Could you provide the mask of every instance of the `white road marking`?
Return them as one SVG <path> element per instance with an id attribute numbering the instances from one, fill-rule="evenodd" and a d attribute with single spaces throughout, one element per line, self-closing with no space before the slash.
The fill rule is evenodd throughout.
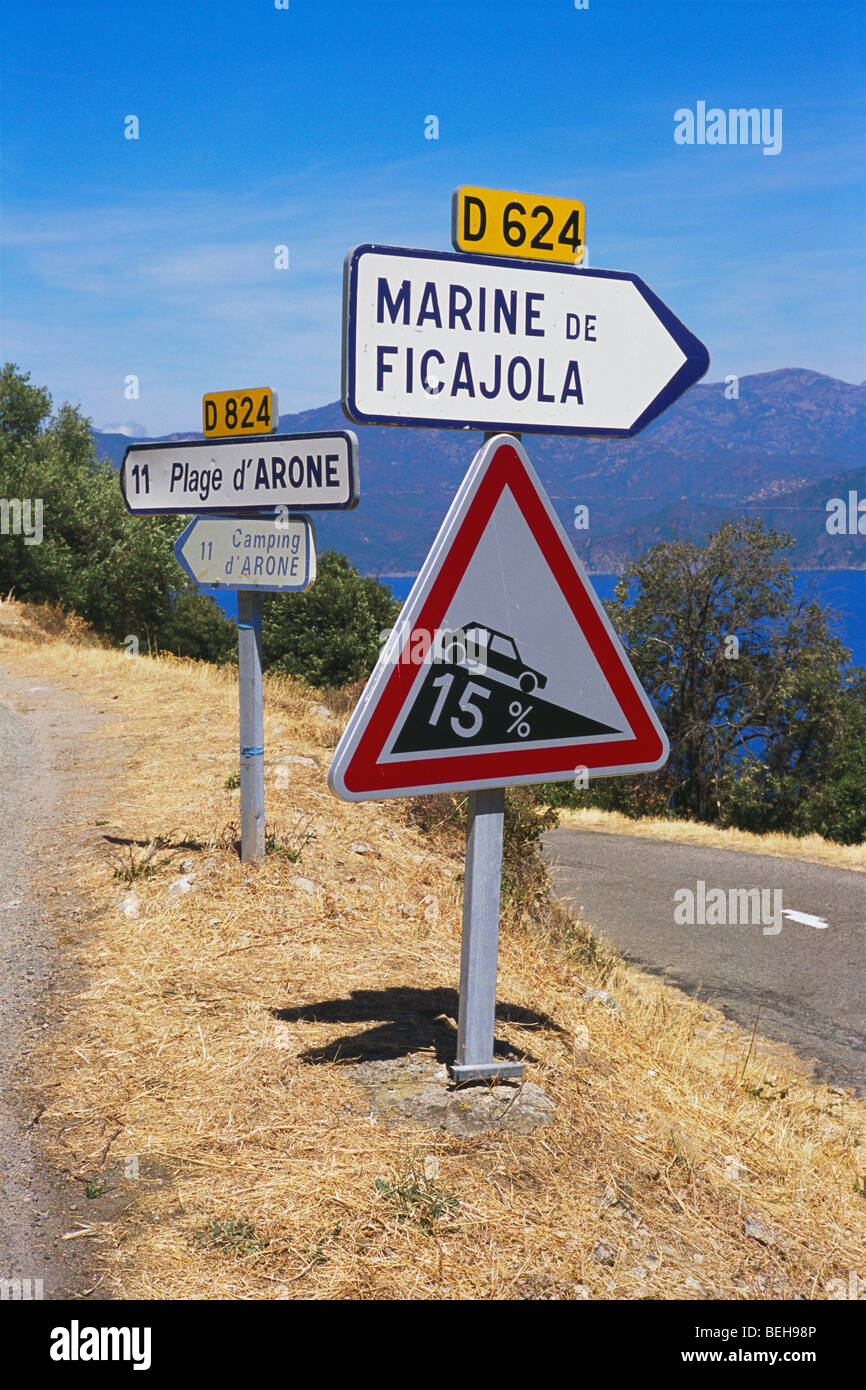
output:
<path id="1" fill-rule="evenodd" d="M 782 915 L 794 921 L 823 930 L 828 928 L 830 924 L 822 918 L 788 909 L 782 909 Z"/>

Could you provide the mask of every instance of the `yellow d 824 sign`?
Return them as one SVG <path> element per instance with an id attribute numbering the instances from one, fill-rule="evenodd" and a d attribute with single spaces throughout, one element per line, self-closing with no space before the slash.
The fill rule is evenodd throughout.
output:
<path id="1" fill-rule="evenodd" d="M 452 243 L 457 251 L 580 264 L 585 253 L 585 209 L 583 203 L 571 199 L 547 197 L 474 187 L 461 187 L 454 192 L 452 203 Z"/>
<path id="2" fill-rule="evenodd" d="M 207 394 L 203 398 L 203 431 L 206 436 L 225 436 L 263 434 L 275 432 L 278 422 L 278 409 L 276 395 L 270 388 L 253 388 L 248 390 Z"/>

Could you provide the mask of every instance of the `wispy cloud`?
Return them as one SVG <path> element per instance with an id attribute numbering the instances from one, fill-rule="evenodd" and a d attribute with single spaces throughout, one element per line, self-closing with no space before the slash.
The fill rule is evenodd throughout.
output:
<path id="1" fill-rule="evenodd" d="M 79 400 L 96 419 L 145 418 L 152 433 L 196 426 L 200 391 L 239 384 L 270 384 L 279 390 L 281 409 L 296 410 L 337 398 L 339 390 L 342 264 L 347 249 L 362 240 L 440 247 L 448 244 L 448 197 L 426 156 L 374 162 L 360 173 L 335 159 L 319 160 L 291 179 L 276 176 L 248 190 L 151 196 L 140 192 L 96 205 L 52 206 L 49 198 L 31 211 L 7 207 L 2 228 L 6 308 L 4 349 L 58 393 Z M 612 174 L 599 158 L 587 180 L 590 265 L 636 270 L 708 343 L 713 361 L 743 372 L 796 364 L 855 377 L 858 371 L 850 304 L 861 269 L 838 223 L 839 246 L 825 244 L 816 189 L 844 191 L 856 178 L 853 141 L 829 148 L 745 164 L 753 150 L 697 151 L 703 164 L 689 163 L 696 151 L 673 148 Z M 790 215 L 792 195 L 802 191 L 811 200 L 799 215 L 797 240 L 780 243 L 774 228 Z M 140 378 L 140 402 L 124 398 L 123 382 L 130 373 Z M 274 268 L 276 246 L 288 246 L 290 269 Z M 563 181 L 560 171 L 545 184 L 553 193 Z"/>

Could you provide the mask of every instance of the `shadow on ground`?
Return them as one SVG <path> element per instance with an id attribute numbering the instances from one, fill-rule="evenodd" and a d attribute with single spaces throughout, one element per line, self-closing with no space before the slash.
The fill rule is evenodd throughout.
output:
<path id="1" fill-rule="evenodd" d="M 321 1001 L 292 1008 L 272 1009 L 272 1016 L 278 1021 L 289 1023 L 308 1022 L 373 1025 L 350 1033 L 328 1044 L 308 1049 L 298 1059 L 311 1064 L 334 1063 L 346 1065 L 361 1061 L 386 1060 L 433 1048 L 438 1061 L 446 1063 L 454 1061 L 457 1036 L 453 1021 L 457 1017 L 458 995 L 456 990 L 396 987 L 382 990 L 354 990 L 348 998 Z M 496 1010 L 497 1023 L 537 1030 L 563 1031 L 549 1016 L 510 1003 L 498 1003 Z M 529 1052 L 496 1041 L 494 1056 L 531 1062 L 536 1060 Z"/>
<path id="2" fill-rule="evenodd" d="M 111 845 L 147 848 L 155 846 L 157 850 L 179 850 L 200 851 L 205 847 L 200 841 L 187 839 L 176 840 L 169 836 L 160 836 L 144 838 L 125 837 L 106 834 L 103 834 L 102 839 Z"/>

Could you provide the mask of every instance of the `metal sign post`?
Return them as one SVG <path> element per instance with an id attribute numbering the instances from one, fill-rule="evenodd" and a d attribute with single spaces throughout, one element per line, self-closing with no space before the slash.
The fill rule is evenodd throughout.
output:
<path id="1" fill-rule="evenodd" d="M 493 1058 L 500 908 L 504 831 L 505 788 L 497 787 L 470 792 L 468 798 L 459 998 L 457 1056 L 450 1068 L 453 1079 L 457 1081 L 520 1078 L 524 1072 L 520 1062 L 496 1062 Z M 494 432 L 485 432 L 484 443 L 494 437 Z"/>
<path id="2" fill-rule="evenodd" d="M 175 543 L 175 557 L 193 583 L 217 589 L 236 589 L 238 596 L 238 626 L 241 861 L 261 860 L 265 853 L 264 764 L 262 653 L 262 591 L 304 592 L 316 578 L 315 530 L 309 518 L 296 510 L 301 503 L 316 510 L 349 510 L 358 504 L 357 437 L 348 430 L 282 435 L 271 433 L 260 439 L 243 437 L 271 431 L 278 422 L 276 396 L 268 387 L 252 391 L 213 393 L 203 398 L 205 433 L 223 429 L 238 437 L 130 445 L 120 467 L 120 490 L 131 514 L 196 514 Z"/>
<path id="3" fill-rule="evenodd" d="M 504 788 L 492 788 L 469 793 L 464 889 L 457 1053 L 456 1062 L 449 1068 L 456 1081 L 491 1080 L 522 1077 L 523 1063 L 512 1061 L 495 1061 L 493 1056 L 504 821 Z"/>
<path id="4" fill-rule="evenodd" d="M 218 589 L 234 589 L 238 596 L 239 714 L 241 818 L 241 860 L 246 863 L 260 858 L 265 854 L 263 745 L 262 596 L 264 591 L 303 592 L 311 586 L 316 578 L 315 530 L 308 516 L 295 514 L 285 519 L 240 516 L 196 516 L 175 543 L 175 556 L 192 581 Z"/>
<path id="5" fill-rule="evenodd" d="M 239 713 L 241 826 L 241 860 L 246 863 L 263 858 L 265 853 L 264 766 L 262 651 L 262 597 L 260 591 L 238 590 Z"/>

